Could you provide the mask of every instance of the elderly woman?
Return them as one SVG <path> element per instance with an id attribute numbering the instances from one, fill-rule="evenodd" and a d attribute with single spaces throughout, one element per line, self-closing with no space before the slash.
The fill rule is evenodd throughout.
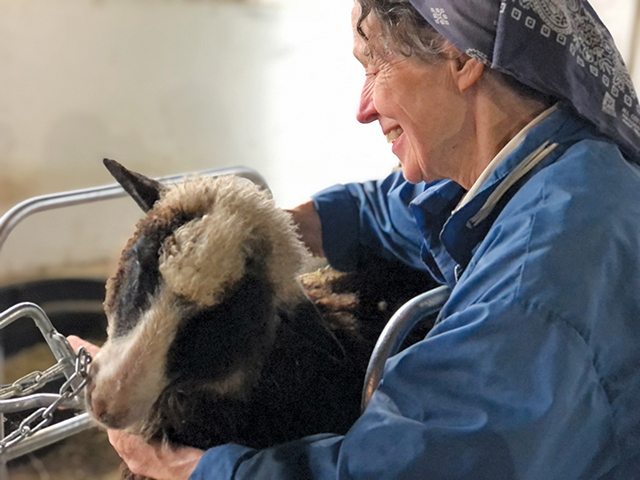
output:
<path id="1" fill-rule="evenodd" d="M 453 291 L 434 328 L 424 340 L 388 360 L 381 384 L 362 417 L 345 436 L 320 435 L 261 451 L 228 444 L 205 452 L 149 447 L 134 437 L 111 431 L 112 441 L 133 470 L 160 479 L 303 479 L 604 479 L 640 479 L 640 168 L 640 111 L 630 78 L 607 30 L 585 0 L 358 0 L 353 11 L 354 53 L 367 73 L 357 118 L 363 123 L 378 122 L 403 168 L 383 181 L 332 187 L 293 211 L 307 246 L 341 269 L 353 269 L 373 255 L 386 255 L 427 271 Z"/>

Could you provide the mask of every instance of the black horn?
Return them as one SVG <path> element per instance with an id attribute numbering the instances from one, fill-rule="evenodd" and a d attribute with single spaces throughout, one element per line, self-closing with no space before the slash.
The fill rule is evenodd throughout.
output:
<path id="1" fill-rule="evenodd" d="M 116 180 L 124 189 L 136 202 L 140 206 L 144 212 L 148 212 L 160 197 L 164 188 L 163 184 L 155 180 L 135 172 L 130 171 L 116 161 L 105 158 L 103 162 L 105 166 Z"/>

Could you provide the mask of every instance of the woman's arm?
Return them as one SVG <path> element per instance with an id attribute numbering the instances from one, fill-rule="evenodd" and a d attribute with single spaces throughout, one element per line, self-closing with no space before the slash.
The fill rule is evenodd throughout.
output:
<path id="1" fill-rule="evenodd" d="M 418 269 L 425 269 L 420 255 L 423 238 L 409 204 L 428 187 L 424 184 L 415 185 L 407 183 L 399 172 L 395 172 L 383 180 L 332 186 L 313 195 L 313 203 L 322 227 L 317 233 L 321 238 L 323 252 L 331 265 L 340 270 L 347 271 L 355 270 L 375 257 L 399 260 Z"/>
<path id="2" fill-rule="evenodd" d="M 297 228 L 298 234 L 309 250 L 315 256 L 320 257 L 324 257 L 322 238 L 322 228 L 319 216 L 313 200 L 310 200 L 292 209 L 287 210 L 292 216 Z"/>

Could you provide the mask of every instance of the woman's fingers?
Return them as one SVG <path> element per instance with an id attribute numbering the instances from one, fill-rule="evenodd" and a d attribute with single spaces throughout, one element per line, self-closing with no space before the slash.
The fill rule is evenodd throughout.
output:
<path id="1" fill-rule="evenodd" d="M 93 358 L 97 355 L 100 349 L 100 347 L 78 337 L 73 335 L 72 335 L 67 337 L 67 340 L 75 351 L 77 352 L 80 347 L 84 347 L 89 353 Z"/>
<path id="2" fill-rule="evenodd" d="M 144 441 L 141 437 L 117 430 L 108 430 L 109 440 L 120 456 L 134 474 L 161 480 L 187 480 L 202 456 L 204 451 L 192 448 L 180 448 L 174 449 L 166 444 L 156 444 L 152 445 Z"/>

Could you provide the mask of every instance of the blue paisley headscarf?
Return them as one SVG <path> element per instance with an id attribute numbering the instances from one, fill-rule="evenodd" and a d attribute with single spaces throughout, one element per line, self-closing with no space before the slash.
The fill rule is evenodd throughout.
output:
<path id="1" fill-rule="evenodd" d="M 640 106 L 628 71 L 610 33 L 586 0 L 410 0 L 411 3 L 438 32 L 462 51 L 493 68 L 511 75 L 522 83 L 543 93 L 570 102 L 579 114 L 592 122 L 604 133 L 616 141 L 629 159 L 640 164 Z"/>

